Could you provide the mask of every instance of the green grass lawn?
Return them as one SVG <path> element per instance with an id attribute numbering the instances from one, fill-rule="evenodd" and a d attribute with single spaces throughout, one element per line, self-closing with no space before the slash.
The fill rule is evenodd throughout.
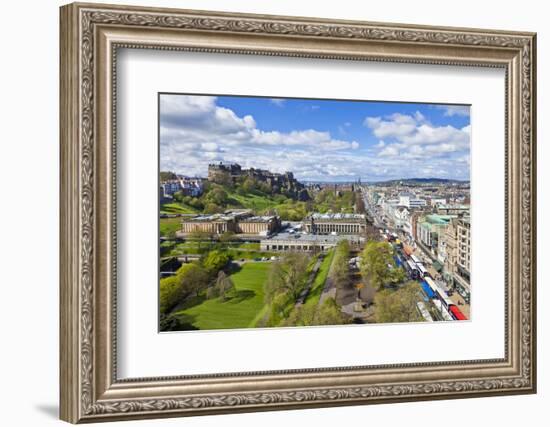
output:
<path id="1" fill-rule="evenodd" d="M 161 205 L 160 210 L 160 214 L 189 214 L 198 213 L 197 209 L 196 209 L 191 206 L 182 203 L 178 203 L 174 202 L 175 203 L 169 203 Z"/>
<path id="2" fill-rule="evenodd" d="M 167 236 L 171 233 L 173 233 L 180 230 L 182 226 L 182 217 L 177 217 L 175 218 L 160 218 L 160 236 Z"/>
<path id="3" fill-rule="evenodd" d="M 239 272 L 230 275 L 236 287 L 235 295 L 225 302 L 218 298 L 209 300 L 201 299 L 199 304 L 173 313 L 184 321 L 189 323 L 189 329 L 199 329 L 204 330 L 213 329 L 246 328 L 253 327 L 261 318 L 261 314 L 264 310 L 264 293 L 263 286 L 268 274 L 271 263 L 245 263 Z"/>
<path id="4" fill-rule="evenodd" d="M 321 264 L 316 276 L 309 294 L 304 304 L 306 306 L 314 305 L 318 304 L 320 297 L 322 293 L 325 282 L 327 278 L 330 267 L 334 254 L 334 250 L 330 250 L 332 251 L 328 252 Z"/>
<path id="5" fill-rule="evenodd" d="M 260 251 L 260 243 L 247 243 L 231 242 L 229 243 L 223 244 L 223 250 L 227 251 L 229 255 L 231 255 L 234 260 L 260 258 L 265 257 L 269 258 L 277 254 L 270 252 L 264 252 Z M 187 241 L 180 243 L 162 243 L 166 246 L 166 250 L 161 255 L 165 257 L 170 256 L 175 256 L 204 253 L 209 250 L 219 248 L 219 246 L 214 242 L 210 243 L 206 242 L 201 242 L 199 251 L 199 242 L 193 241 Z M 161 235 L 164 235 L 162 231 L 161 228 Z"/>

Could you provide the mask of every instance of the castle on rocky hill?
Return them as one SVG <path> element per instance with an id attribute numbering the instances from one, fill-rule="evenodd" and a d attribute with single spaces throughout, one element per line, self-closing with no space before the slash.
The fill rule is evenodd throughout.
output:
<path id="1" fill-rule="evenodd" d="M 309 196 L 303 184 L 296 180 L 292 172 L 276 173 L 267 170 L 251 168 L 243 169 L 238 163 L 221 163 L 208 165 L 208 180 L 214 182 L 223 183 L 230 178 L 234 184 L 242 177 L 251 177 L 259 182 L 266 183 L 270 185 L 273 193 L 285 193 L 300 200 L 307 200 Z"/>

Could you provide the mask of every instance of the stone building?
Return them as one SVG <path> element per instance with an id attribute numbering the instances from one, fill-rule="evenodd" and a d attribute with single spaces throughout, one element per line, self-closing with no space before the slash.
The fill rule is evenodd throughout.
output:
<path id="1" fill-rule="evenodd" d="M 246 218 L 241 219 L 237 221 L 237 233 L 244 234 L 255 234 L 268 235 L 276 231 L 280 228 L 281 224 L 280 217 L 272 215 L 273 216 L 253 216 Z"/>
<path id="2" fill-rule="evenodd" d="M 471 246 L 470 231 L 470 217 L 463 217 L 458 220 L 457 227 L 457 264 L 456 273 L 454 276 L 456 285 L 460 287 L 468 295 L 470 291 Z"/>
<path id="3" fill-rule="evenodd" d="M 471 255 L 470 242 L 470 218 L 466 216 L 459 218 L 453 218 L 447 226 L 441 238 L 443 242 L 440 241 L 440 253 L 437 255 L 441 255 L 445 258 L 443 262 L 444 268 L 443 277 L 451 286 L 459 291 L 468 302 L 470 291 L 470 259 Z"/>
<path id="4" fill-rule="evenodd" d="M 279 233 L 272 237 L 261 240 L 260 247 L 262 251 L 276 252 L 281 251 L 286 252 L 290 251 L 307 252 L 324 252 L 336 246 L 342 240 L 348 240 L 351 246 L 355 248 L 359 248 L 364 243 L 365 239 L 357 236 L 343 235 L 320 235 L 293 233 Z"/>
<path id="5" fill-rule="evenodd" d="M 428 250 L 433 254 L 436 254 L 439 246 L 440 237 L 445 233 L 445 230 L 452 218 L 456 218 L 456 216 L 446 215 L 431 214 L 419 219 L 417 224 L 416 231 L 417 231 L 416 240 L 422 244 Z"/>
<path id="6" fill-rule="evenodd" d="M 267 235 L 272 233 L 280 228 L 281 222 L 279 216 L 253 216 L 249 210 L 236 210 L 232 211 L 227 211 L 223 214 L 201 215 L 183 217 L 181 234 L 189 234 L 197 231 L 201 231 L 216 235 L 220 235 L 226 232 L 232 232 L 238 234 L 252 234 Z"/>
<path id="7" fill-rule="evenodd" d="M 365 233 L 367 225 L 366 215 L 362 214 L 346 214 L 342 213 L 334 214 L 327 214 L 313 213 L 304 220 L 303 225 L 304 228 L 307 233 L 312 234 L 326 235 L 334 233 L 348 235 L 357 235 Z"/>

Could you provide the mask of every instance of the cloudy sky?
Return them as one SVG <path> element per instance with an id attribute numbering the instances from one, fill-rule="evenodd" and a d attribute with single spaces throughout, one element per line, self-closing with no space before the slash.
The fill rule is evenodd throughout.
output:
<path id="1" fill-rule="evenodd" d="M 190 176 L 206 176 L 208 163 L 235 162 L 246 168 L 251 167 L 266 169 L 276 172 L 292 171 L 300 181 L 351 181 L 360 177 L 364 181 L 376 181 L 400 178 L 426 177 L 470 179 L 470 122 L 469 107 L 431 104 L 244 97 L 160 94 L 160 169 Z"/>

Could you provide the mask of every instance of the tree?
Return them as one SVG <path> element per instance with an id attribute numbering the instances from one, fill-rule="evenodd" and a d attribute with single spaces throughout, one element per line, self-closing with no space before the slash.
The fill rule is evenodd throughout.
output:
<path id="1" fill-rule="evenodd" d="M 220 206 L 214 203 L 210 202 L 209 202 L 204 206 L 203 213 L 208 214 L 222 213 L 224 209 Z"/>
<path id="2" fill-rule="evenodd" d="M 252 177 L 246 177 L 241 186 L 241 187 L 244 192 L 244 193 L 248 193 L 252 192 L 256 189 L 257 189 L 258 182 Z"/>
<path id="3" fill-rule="evenodd" d="M 314 322 L 315 325 L 337 325 L 349 323 L 348 319 L 341 311 L 341 309 L 336 302 L 334 298 L 327 298 L 321 305 L 317 311 Z"/>
<path id="4" fill-rule="evenodd" d="M 273 296 L 270 300 L 269 307 L 269 315 L 265 326 L 278 326 L 292 313 L 292 309 L 294 305 L 294 301 L 291 296 L 285 293 L 278 293 Z"/>
<path id="5" fill-rule="evenodd" d="M 341 289 L 349 284 L 349 258 L 350 250 L 349 243 L 347 240 L 343 240 L 338 243 L 332 263 L 330 271 L 330 279 L 334 282 L 336 289 Z"/>
<path id="6" fill-rule="evenodd" d="M 205 270 L 197 263 L 183 264 L 177 271 L 175 275 L 165 278 L 160 280 L 159 298 L 160 312 L 166 314 L 175 306 L 193 293 L 198 294 L 208 284 L 208 276 Z"/>
<path id="7" fill-rule="evenodd" d="M 365 214 L 366 212 L 366 208 L 363 196 L 361 192 L 355 192 L 355 209 L 357 213 L 361 214 Z"/>
<path id="8" fill-rule="evenodd" d="M 272 263 L 271 269 L 265 287 L 265 291 L 266 297 L 269 303 L 277 294 L 284 293 L 290 295 L 294 301 L 298 298 L 305 284 L 307 276 L 307 270 L 309 259 L 307 255 L 302 253 L 285 254 L 282 258 Z"/>
<path id="9" fill-rule="evenodd" d="M 226 191 L 222 187 L 218 186 L 214 186 L 209 192 L 205 194 L 204 200 L 208 203 L 212 203 L 219 206 L 225 206 L 228 199 L 228 195 Z"/>
<path id="10" fill-rule="evenodd" d="M 392 283 L 396 283 L 399 279 L 404 280 L 403 274 L 397 270 L 402 270 L 396 266 L 393 256 L 393 249 L 391 245 L 386 242 L 376 242 L 370 241 L 366 246 L 362 254 L 361 272 L 365 279 L 370 281 L 373 286 L 379 290 L 383 288 L 383 286 Z"/>
<path id="11" fill-rule="evenodd" d="M 181 284 L 178 281 L 176 276 L 171 276 L 160 280 L 159 299 L 159 309 L 162 314 L 168 313 L 178 302 L 182 296 Z"/>
<path id="12" fill-rule="evenodd" d="M 360 290 L 361 298 L 367 305 L 371 305 L 374 301 L 374 300 L 376 293 L 376 289 L 369 283 L 368 283 Z"/>
<path id="13" fill-rule="evenodd" d="M 207 286 L 209 281 L 209 277 L 208 272 L 202 266 L 197 263 L 191 263 L 189 268 L 181 278 L 181 282 L 184 292 L 188 294 L 188 295 L 194 293 L 197 297 Z"/>
<path id="14" fill-rule="evenodd" d="M 173 193 L 173 199 L 177 202 L 182 203 L 184 200 L 184 196 L 182 192 L 180 191 Z"/>
<path id="15" fill-rule="evenodd" d="M 200 254 L 201 250 L 201 245 L 204 240 L 206 240 L 211 241 L 212 237 L 212 234 L 204 230 L 197 228 L 190 233 L 188 237 L 193 240 L 196 240 L 198 243 L 198 251 Z"/>
<path id="16" fill-rule="evenodd" d="M 315 319 L 317 306 L 313 305 L 308 306 L 304 305 L 299 305 L 292 310 L 289 314 L 287 318 L 282 320 L 279 326 L 310 326 L 315 324 Z"/>
<path id="17" fill-rule="evenodd" d="M 281 321 L 280 326 L 301 326 L 324 325 L 337 325 L 349 323 L 348 319 L 341 311 L 341 309 L 336 302 L 334 298 L 327 298 L 320 306 L 312 305 L 300 305 L 294 308 L 289 314 L 287 318 Z"/>
<path id="18" fill-rule="evenodd" d="M 378 323 L 413 322 L 422 321 L 423 319 L 417 308 L 416 303 L 420 299 L 419 294 L 421 290 L 420 286 L 417 282 L 411 281 L 398 290 L 394 291 L 389 289 L 385 289 L 377 293 L 375 297 L 375 318 Z"/>
<path id="19" fill-rule="evenodd" d="M 221 243 L 228 243 L 234 240 L 235 238 L 235 233 L 231 231 L 226 231 L 221 235 L 219 239 Z"/>
<path id="20" fill-rule="evenodd" d="M 221 297 L 222 300 L 227 300 L 230 294 L 235 290 L 235 286 L 230 277 L 226 275 L 223 271 L 219 271 L 216 281 L 212 287 L 208 288 L 207 297 L 210 298 Z"/>
<path id="21" fill-rule="evenodd" d="M 209 252 L 203 260 L 202 263 L 203 266 L 210 275 L 214 275 L 216 274 L 227 265 L 230 260 L 230 256 L 224 251 L 218 250 L 214 250 Z"/>

